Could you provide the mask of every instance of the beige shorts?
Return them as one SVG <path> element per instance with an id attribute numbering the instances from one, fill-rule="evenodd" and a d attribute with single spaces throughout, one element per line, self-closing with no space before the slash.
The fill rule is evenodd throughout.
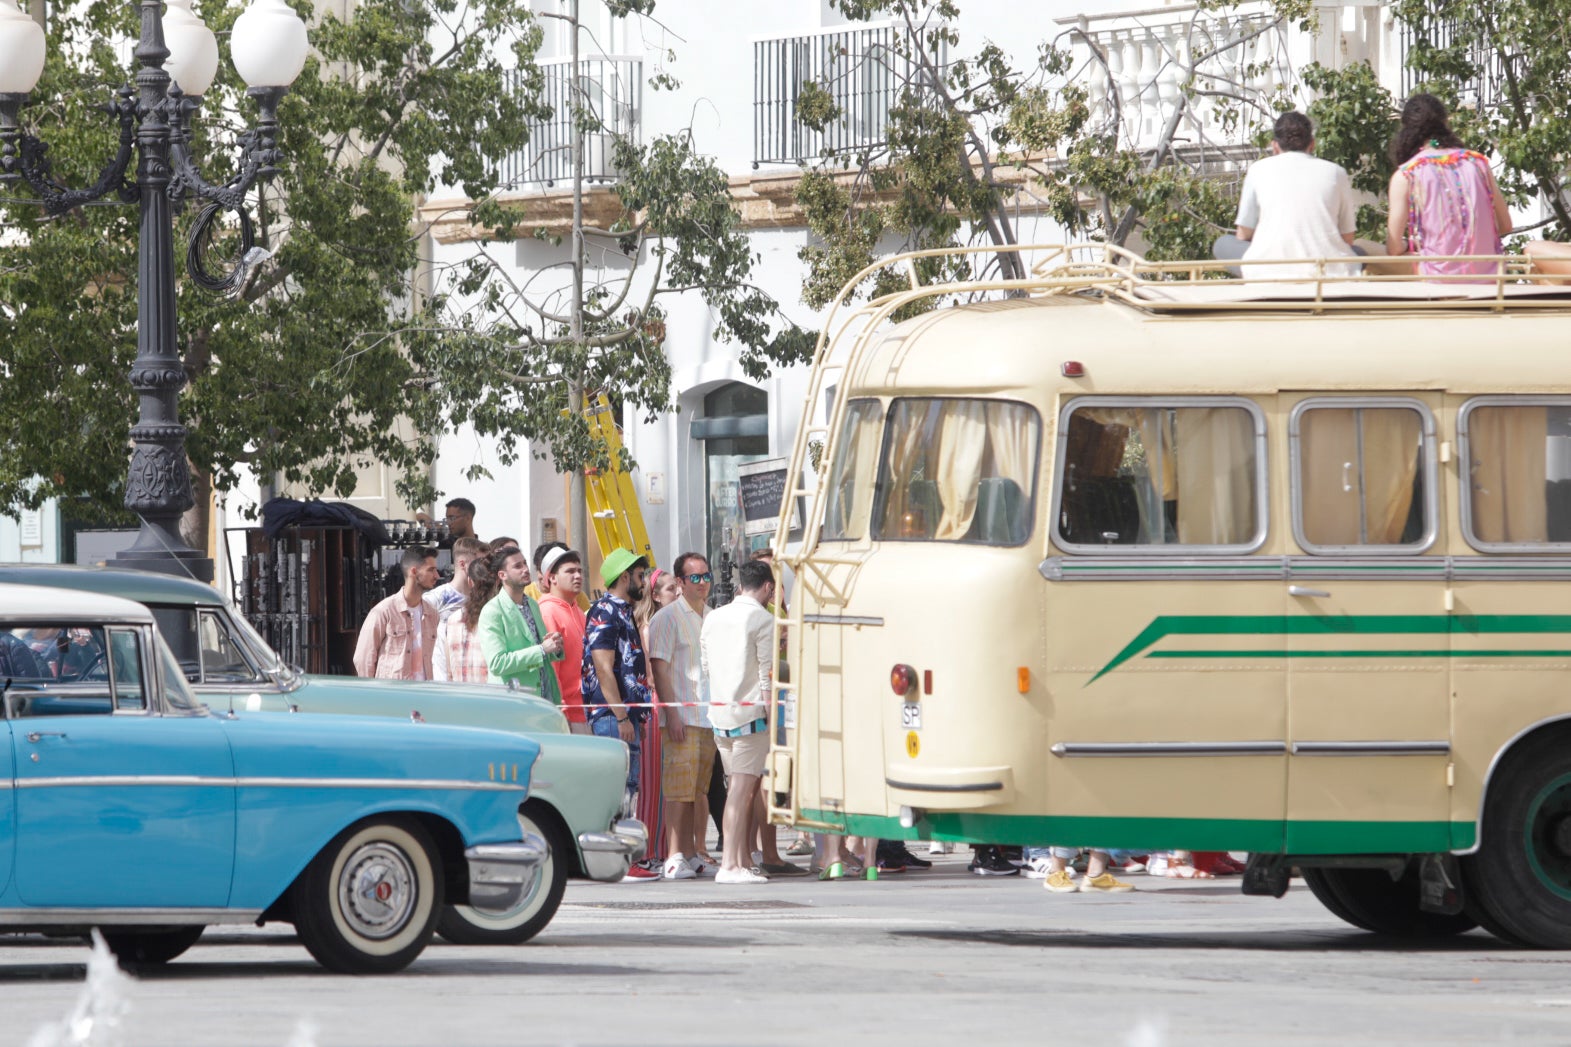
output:
<path id="1" fill-rule="evenodd" d="M 716 735 L 715 739 L 727 776 L 742 775 L 762 776 L 770 747 L 768 731 L 762 731 L 751 734 L 733 737 Z"/>
<path id="2" fill-rule="evenodd" d="M 669 731 L 662 728 L 661 735 L 662 778 L 661 786 L 664 799 L 671 802 L 692 802 L 707 794 L 712 774 L 717 741 L 712 730 L 699 726 L 687 725 L 682 743 L 672 741 Z"/>

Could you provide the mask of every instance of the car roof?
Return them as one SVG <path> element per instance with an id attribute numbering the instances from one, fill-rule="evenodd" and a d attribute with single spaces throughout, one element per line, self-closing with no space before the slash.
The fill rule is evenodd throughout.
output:
<path id="1" fill-rule="evenodd" d="M 56 621 L 131 621 L 143 623 L 153 620 L 147 608 L 131 600 L 101 594 L 35 586 L 0 583 L 0 623 L 8 620 L 21 622 Z"/>
<path id="2" fill-rule="evenodd" d="M 224 603 L 222 595 L 213 586 L 181 576 L 121 568 L 50 564 L 0 563 L 0 583 L 44 586 L 54 589 L 78 590 L 123 598 L 141 603 L 191 605 L 219 605 Z"/>

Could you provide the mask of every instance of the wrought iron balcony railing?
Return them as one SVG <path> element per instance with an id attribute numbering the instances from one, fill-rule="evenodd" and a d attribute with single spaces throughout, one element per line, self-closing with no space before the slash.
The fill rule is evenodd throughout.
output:
<path id="1" fill-rule="evenodd" d="M 754 166 L 771 163 L 803 164 L 827 156 L 860 154 L 875 151 L 885 143 L 889 114 L 917 73 L 917 65 L 901 44 L 901 29 L 893 24 L 834 30 L 754 42 Z M 804 89 L 810 86 L 825 95 L 832 115 L 819 131 L 803 122 Z"/>
<path id="2" fill-rule="evenodd" d="M 570 60 L 548 60 L 540 63 L 544 76 L 543 99 L 552 115 L 531 125 L 529 142 L 522 149 L 503 158 L 501 165 L 502 184 L 512 187 L 572 181 L 573 171 L 571 146 L 575 106 L 586 111 L 599 126 L 584 134 L 583 171 L 587 182 L 612 182 L 619 176 L 612 163 L 614 139 L 625 136 L 636 142 L 641 139 L 642 90 L 642 61 L 639 57 L 601 56 L 580 59 L 576 84 L 572 75 Z M 516 92 L 523 89 L 521 76 L 513 74 L 510 87 Z"/>

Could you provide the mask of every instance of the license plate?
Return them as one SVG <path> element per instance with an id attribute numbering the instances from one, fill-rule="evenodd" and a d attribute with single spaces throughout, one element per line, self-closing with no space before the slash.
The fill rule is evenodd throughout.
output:
<path id="1" fill-rule="evenodd" d="M 920 729 L 922 725 L 921 718 L 921 708 L 919 703 L 904 703 L 902 707 L 902 728 L 910 730 Z"/>

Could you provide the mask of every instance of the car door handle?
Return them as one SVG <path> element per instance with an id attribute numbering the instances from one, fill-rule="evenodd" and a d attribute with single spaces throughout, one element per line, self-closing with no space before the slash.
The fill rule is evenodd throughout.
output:
<path id="1" fill-rule="evenodd" d="M 1290 596 L 1308 597 L 1329 598 L 1331 594 L 1327 591 L 1298 585 L 1291 585 L 1287 588 Z"/>
<path id="2" fill-rule="evenodd" d="M 31 743 L 37 744 L 45 737 L 65 739 L 67 736 L 65 732 L 49 731 L 34 731 L 27 734 L 27 740 Z"/>

